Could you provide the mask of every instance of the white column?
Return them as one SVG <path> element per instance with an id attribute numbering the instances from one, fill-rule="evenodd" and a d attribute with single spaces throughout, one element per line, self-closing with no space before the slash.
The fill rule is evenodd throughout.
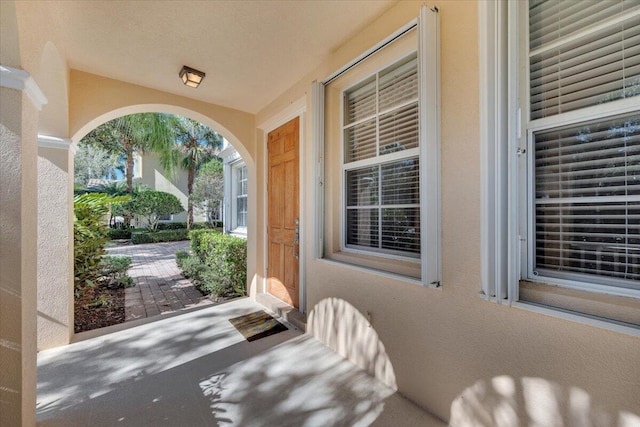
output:
<path id="1" fill-rule="evenodd" d="M 37 297 L 38 319 L 38 350 L 42 350 L 68 344 L 74 332 L 74 320 L 73 311 L 74 307 L 73 226 L 73 171 L 76 146 L 70 139 L 38 135 L 38 276 L 37 283 L 38 293 Z"/>

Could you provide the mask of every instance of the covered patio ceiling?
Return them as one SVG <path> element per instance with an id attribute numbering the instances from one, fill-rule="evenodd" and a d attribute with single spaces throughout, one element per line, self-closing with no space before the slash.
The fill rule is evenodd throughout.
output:
<path id="1" fill-rule="evenodd" d="M 22 13 L 28 13 L 28 8 L 45 7 L 61 38 L 70 68 L 136 84 L 203 101 L 253 113 L 257 112 L 316 67 L 330 54 L 394 4 L 397 0 L 291 1 L 248 0 L 244 1 L 98 1 L 82 1 L 24 2 Z M 183 64 L 206 72 L 206 79 L 198 89 L 188 88 L 181 83 L 178 73 Z"/>

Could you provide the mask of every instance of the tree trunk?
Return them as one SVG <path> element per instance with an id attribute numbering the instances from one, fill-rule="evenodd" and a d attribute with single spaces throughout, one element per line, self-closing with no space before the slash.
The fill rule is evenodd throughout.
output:
<path id="1" fill-rule="evenodd" d="M 187 223 L 187 229 L 191 230 L 193 222 L 193 203 L 192 199 L 193 187 L 195 176 L 195 164 L 188 168 L 188 180 L 187 187 L 188 197 L 187 216 L 188 214 Z"/>
<path id="2" fill-rule="evenodd" d="M 126 178 L 126 190 L 128 194 L 132 194 L 133 190 L 133 177 L 134 161 L 133 150 L 129 141 L 124 146 L 126 154 L 126 168 L 125 172 Z"/>

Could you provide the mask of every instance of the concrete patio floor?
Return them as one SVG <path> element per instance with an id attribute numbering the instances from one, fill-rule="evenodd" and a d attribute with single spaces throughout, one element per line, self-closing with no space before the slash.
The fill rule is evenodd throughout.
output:
<path id="1" fill-rule="evenodd" d="M 252 300 L 244 298 L 134 327 L 43 352 L 38 355 L 38 396 L 37 407 L 38 425 L 45 426 L 381 426 L 440 426 L 444 425 L 310 336 L 293 329 L 251 342 L 246 341 L 227 320 L 264 308 Z"/>

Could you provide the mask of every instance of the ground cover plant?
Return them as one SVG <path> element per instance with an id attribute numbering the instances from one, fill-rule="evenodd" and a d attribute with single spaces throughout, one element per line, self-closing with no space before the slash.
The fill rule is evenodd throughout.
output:
<path id="1" fill-rule="evenodd" d="M 105 257 L 105 245 L 108 240 L 108 229 L 104 222 L 104 218 L 108 213 L 110 204 L 126 201 L 128 196 L 115 197 L 100 193 L 78 195 L 74 199 L 74 294 L 74 331 L 80 332 L 123 322 L 125 318 L 124 307 L 124 288 L 133 284 L 127 273 L 131 260 L 126 257 Z"/>

